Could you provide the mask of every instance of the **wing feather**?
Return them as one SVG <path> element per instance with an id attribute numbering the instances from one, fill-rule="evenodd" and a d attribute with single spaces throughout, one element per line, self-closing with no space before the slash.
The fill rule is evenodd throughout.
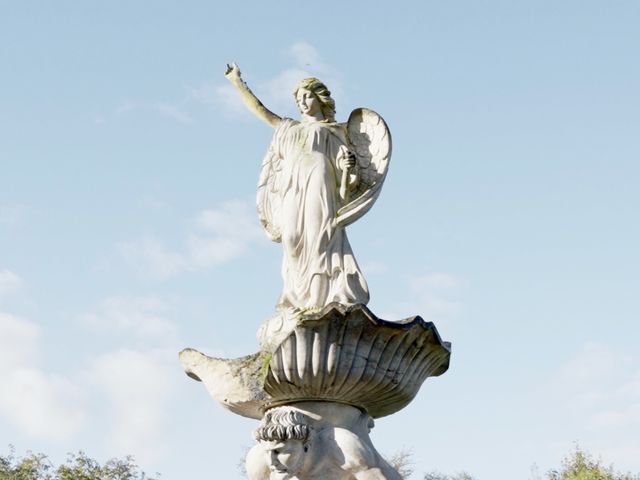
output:
<path id="1" fill-rule="evenodd" d="M 337 224 L 345 226 L 357 220 L 369 210 L 379 195 L 387 173 L 392 149 L 390 132 L 383 118 L 371 109 L 359 108 L 352 112 L 347 123 L 347 136 L 357 159 L 359 179 L 359 183 L 352 195 L 352 200 L 338 211 Z"/>

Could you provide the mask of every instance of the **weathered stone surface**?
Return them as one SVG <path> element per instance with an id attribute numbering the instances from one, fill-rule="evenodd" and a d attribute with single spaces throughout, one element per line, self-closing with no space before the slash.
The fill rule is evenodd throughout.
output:
<path id="1" fill-rule="evenodd" d="M 405 407 L 415 396 L 426 378 L 443 374 L 449 366 L 450 344 L 441 340 L 435 326 L 417 316 L 397 322 L 382 321 L 364 306 L 344 307 L 333 303 L 318 314 L 304 317 L 274 351 L 264 382 L 264 389 L 269 395 L 269 405 L 285 404 L 292 401 L 319 400 L 346 403 L 363 409 L 376 418 L 394 413 Z"/>
<path id="2" fill-rule="evenodd" d="M 354 256 L 346 235 L 346 227 L 366 214 L 377 199 L 388 170 L 392 146 L 389 128 L 378 113 L 364 108 L 354 110 L 346 123 L 336 123 L 334 102 L 326 85 L 316 78 L 304 78 L 293 91 L 301 120 L 286 119 L 268 110 L 243 81 L 238 66 L 232 63 L 224 73 L 251 112 L 276 130 L 263 161 L 259 177 L 257 197 L 258 215 L 268 237 L 283 244 L 282 276 L 284 285 L 274 315 L 263 324 L 258 333 L 260 352 L 237 359 L 213 358 L 190 348 L 180 352 L 180 359 L 189 377 L 202 381 L 211 396 L 232 412 L 263 421 L 256 432 L 258 443 L 247 455 L 247 470 L 250 480 L 400 480 L 400 475 L 387 464 L 374 448 L 368 435 L 374 419 L 400 411 L 414 398 L 426 378 L 443 374 L 448 368 L 452 345 L 442 341 L 434 325 L 416 316 L 395 323 L 379 319 L 364 306 L 369 300 L 368 286 Z"/>
<path id="3" fill-rule="evenodd" d="M 258 184 L 257 203 L 259 217 L 268 237 L 282 244 L 283 258 L 282 268 L 283 288 L 278 304 L 278 310 L 292 308 L 301 310 L 322 308 L 335 301 L 345 305 L 366 304 L 369 300 L 368 286 L 356 261 L 348 240 L 345 227 L 362 217 L 372 207 L 379 195 L 390 163 L 392 144 L 389 129 L 382 117 L 372 110 L 362 108 L 354 110 L 346 123 L 337 123 L 335 116 L 335 103 L 327 86 L 315 77 L 303 78 L 293 92 L 300 114 L 300 120 L 284 118 L 267 109 L 242 79 L 238 65 L 228 65 L 225 76 L 238 91 L 248 110 L 276 130 L 262 163 Z"/>
<path id="4" fill-rule="evenodd" d="M 396 323 L 378 319 L 363 305 L 345 307 L 338 304 L 331 304 L 317 314 L 303 316 L 292 322 L 282 324 L 283 330 L 278 332 L 279 343 L 254 355 L 232 360 L 212 358 L 192 349 L 183 350 L 179 355 L 186 372 L 193 378 L 203 381 L 209 393 L 225 407 L 240 415 L 260 419 L 268 408 L 293 402 L 310 401 L 337 402 L 354 406 L 377 418 L 399 411 L 412 400 L 427 377 L 440 375 L 448 369 L 451 345 L 441 340 L 435 326 L 416 316 Z"/>
<path id="5" fill-rule="evenodd" d="M 247 454 L 247 472 L 250 480 L 283 480 L 287 479 L 312 480 L 401 480 L 400 476 L 382 457 L 375 449 L 369 437 L 369 431 L 374 426 L 371 417 L 355 407 L 337 403 L 321 402 L 300 402 L 268 410 L 255 434 L 258 443 Z"/>
<path id="6" fill-rule="evenodd" d="M 224 407 L 239 415 L 256 419 L 262 418 L 265 408 L 269 401 L 269 397 L 263 388 L 263 380 L 270 355 L 263 353 L 259 353 L 236 359 L 221 359 L 208 356 L 194 349 L 186 348 L 179 353 L 179 357 L 184 369 L 188 376 L 198 381 L 202 381 L 210 395 Z"/>

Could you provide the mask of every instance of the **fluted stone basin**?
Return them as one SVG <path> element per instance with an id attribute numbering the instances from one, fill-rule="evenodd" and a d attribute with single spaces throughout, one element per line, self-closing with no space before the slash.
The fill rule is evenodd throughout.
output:
<path id="1" fill-rule="evenodd" d="M 337 402 L 356 406 L 375 418 L 392 414 L 405 407 L 415 396 L 427 377 L 440 375 L 448 369 L 451 349 L 450 343 L 442 341 L 434 325 L 417 316 L 397 322 L 392 322 L 379 319 L 363 305 L 348 307 L 332 303 L 319 313 L 298 318 L 284 333 L 279 334 L 280 341 L 266 350 L 254 355 L 233 360 L 215 359 L 191 349 L 184 350 L 179 354 L 185 370 L 191 377 L 203 381 L 209 393 L 226 407 L 238 414 L 259 419 L 268 408 L 293 402 L 310 401 Z"/>

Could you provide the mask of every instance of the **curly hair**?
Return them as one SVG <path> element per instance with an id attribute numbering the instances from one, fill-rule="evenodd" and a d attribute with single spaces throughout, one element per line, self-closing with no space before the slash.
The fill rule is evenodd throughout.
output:
<path id="1" fill-rule="evenodd" d="M 315 77 L 309 77 L 300 81 L 294 90 L 293 94 L 297 99 L 297 94 L 300 89 L 305 89 L 311 92 L 317 98 L 321 105 L 321 110 L 326 121 L 335 122 L 335 101 L 331 98 L 331 93 L 328 89 L 325 84 Z"/>
<path id="2" fill-rule="evenodd" d="M 298 411 L 287 409 L 279 409 L 277 408 L 266 413 L 261 425 L 254 433 L 254 437 L 259 441 L 284 441 L 290 439 L 305 442 L 309 439 L 311 428 L 309 424 L 309 417 Z"/>

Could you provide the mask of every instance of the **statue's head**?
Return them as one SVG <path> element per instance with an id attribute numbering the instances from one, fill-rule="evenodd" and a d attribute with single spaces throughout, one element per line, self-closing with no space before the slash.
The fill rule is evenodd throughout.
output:
<path id="1" fill-rule="evenodd" d="M 335 101 L 331 98 L 331 93 L 328 89 L 325 84 L 315 77 L 309 77 L 300 81 L 293 93 L 298 107 L 302 113 L 305 113 L 301 104 L 301 91 L 306 91 L 313 95 L 318 102 L 325 120 L 332 122 L 335 121 Z"/>
<path id="2" fill-rule="evenodd" d="M 255 437 L 260 443 L 266 455 L 266 459 L 270 472 L 270 480 L 287 480 L 298 479 L 297 475 L 303 471 L 310 443 L 311 429 L 308 417 L 299 411 L 286 408 L 276 408 L 266 413 L 261 425 L 254 433 Z"/>

